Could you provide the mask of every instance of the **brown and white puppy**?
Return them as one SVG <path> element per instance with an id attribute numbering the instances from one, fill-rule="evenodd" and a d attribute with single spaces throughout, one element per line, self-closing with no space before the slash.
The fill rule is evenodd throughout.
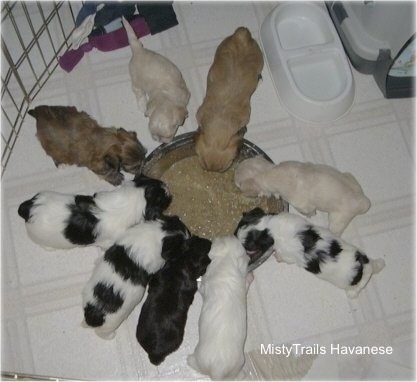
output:
<path id="1" fill-rule="evenodd" d="M 103 128 L 85 112 L 79 111 L 74 107 L 64 106 L 50 106 L 42 105 L 28 111 L 28 114 L 36 118 L 37 136 L 44 150 L 53 160 L 57 167 L 61 164 L 75 165 L 88 168 L 105 180 L 114 185 L 119 185 L 124 178 L 120 170 L 135 174 L 140 171 L 145 158 L 146 150 L 138 140 L 135 132 L 127 131 L 122 128 Z"/>
<path id="2" fill-rule="evenodd" d="M 201 164 L 205 170 L 223 172 L 230 166 L 237 155 L 243 142 L 243 136 L 250 118 L 250 99 L 257 86 L 264 64 L 262 52 L 257 43 L 252 37 L 249 30 L 244 27 L 239 27 L 233 34 L 221 42 L 216 51 L 213 63 L 208 73 L 206 94 L 202 104 L 197 111 L 196 118 L 199 126 L 195 140 L 195 148 Z"/>
<path id="3" fill-rule="evenodd" d="M 154 140 L 164 143 L 170 142 L 176 134 L 178 127 L 182 125 L 188 115 L 187 107 L 190 97 L 190 93 L 179 69 L 169 60 L 165 57 L 153 51 L 146 49 L 138 38 L 137 38 L 133 29 L 123 17 L 122 21 L 127 33 L 128 38 L 132 51 L 132 56 L 129 66 L 129 70 L 132 83 L 132 89 L 136 96 L 138 105 L 140 109 L 149 120 L 149 129 Z"/>

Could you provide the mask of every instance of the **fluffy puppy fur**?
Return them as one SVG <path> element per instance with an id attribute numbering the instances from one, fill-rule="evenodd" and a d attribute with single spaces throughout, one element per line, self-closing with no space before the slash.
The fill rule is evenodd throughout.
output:
<path id="1" fill-rule="evenodd" d="M 25 221 L 25 226 L 29 237 L 36 243 L 46 248 L 65 249 L 94 244 L 103 248 L 107 248 L 114 243 L 115 239 L 129 227 L 145 219 L 152 219 L 160 215 L 170 204 L 172 197 L 167 187 L 162 181 L 140 174 L 132 181 L 128 181 L 114 190 L 110 191 L 97 192 L 94 196 L 67 194 L 49 191 L 40 192 L 31 199 L 24 202 L 18 207 L 18 213 Z"/>
<path id="2" fill-rule="evenodd" d="M 259 156 L 242 161 L 237 167 L 235 173 L 235 183 L 246 196 L 258 196 L 263 195 L 281 197 L 294 207 L 298 211 L 304 215 L 311 216 L 318 210 L 328 213 L 330 231 L 337 235 L 341 235 L 350 222 L 356 215 L 366 213 L 370 207 L 370 200 L 365 196 L 361 187 L 352 174 L 348 173 L 343 173 L 330 166 L 319 164 L 305 163 L 294 161 L 286 161 L 276 165 L 272 164 L 263 157 Z"/>
<path id="3" fill-rule="evenodd" d="M 193 301 L 195 293 L 198 288 L 197 279 L 204 274 L 210 261 L 208 255 L 212 243 L 206 239 L 193 236 L 187 241 L 185 250 L 165 263 L 164 267 L 151 277 L 149 284 L 147 298 L 142 307 L 137 327 L 136 336 L 139 342 L 148 354 L 150 360 L 155 366 L 163 362 L 166 356 L 178 349 L 183 340 L 184 332 L 188 311 Z"/>
<path id="4" fill-rule="evenodd" d="M 79 111 L 74 107 L 60 106 L 47 106 L 43 105 L 28 111 L 28 114 L 36 118 L 37 136 L 45 152 L 53 159 L 56 166 L 61 164 L 76 165 L 82 167 L 87 167 L 103 179 L 114 185 L 119 185 L 124 178 L 121 170 L 135 174 L 140 171 L 147 151 L 138 140 L 136 133 L 122 128 L 103 128 L 85 112 Z"/>
<path id="5" fill-rule="evenodd" d="M 359 293 L 367 284 L 373 273 L 378 273 L 386 266 L 383 259 L 371 260 L 360 250 L 337 237 L 327 229 L 310 224 L 307 220 L 298 215 L 287 213 L 281 213 L 277 215 L 264 213 L 259 207 L 243 215 L 235 233 L 250 256 L 265 252 L 273 248 L 277 261 L 282 261 L 289 264 L 295 263 L 302 268 L 346 291 L 347 296 L 351 298 L 357 297 Z"/>
<path id="6" fill-rule="evenodd" d="M 138 105 L 140 109 L 149 119 L 149 129 L 154 140 L 164 143 L 170 142 L 176 134 L 178 127 L 182 125 L 188 115 L 187 107 L 190 97 L 190 93 L 182 76 L 178 68 L 169 60 L 165 57 L 157 53 L 143 47 L 142 43 L 136 36 L 134 31 L 128 22 L 122 17 L 123 24 L 126 30 L 129 42 L 132 52 L 132 58 L 129 64 L 129 70 L 132 83 L 132 89 L 136 96 Z"/>
<path id="7" fill-rule="evenodd" d="M 247 276 L 247 269 L 249 258 L 239 240 L 234 237 L 221 237 L 213 240 L 209 256 L 211 260 L 206 272 L 202 279 L 199 290 L 203 298 L 203 304 L 199 320 L 199 341 L 192 355 L 188 356 L 187 361 L 189 365 L 200 373 L 208 375 L 214 380 L 232 379 L 237 377 L 244 364 L 244 345 L 246 338 L 247 327 L 246 304 L 246 294 L 251 280 Z"/>
<path id="8" fill-rule="evenodd" d="M 144 294 L 150 275 L 161 269 L 167 259 L 182 251 L 186 240 L 190 237 L 190 233 L 183 223 L 175 216 L 162 216 L 156 220 L 140 223 L 130 228 L 105 252 L 104 256 L 97 261 L 91 277 L 85 286 L 82 293 L 84 313 L 84 319 L 83 326 L 93 328 L 98 336 L 107 339 L 114 338 L 116 330 L 141 300 Z"/>
<path id="9" fill-rule="evenodd" d="M 262 53 L 257 43 L 252 37 L 249 30 L 240 26 L 232 35 L 223 40 L 216 50 L 213 63 L 208 73 L 206 94 L 202 104 L 197 111 L 196 118 L 199 126 L 195 140 L 195 148 L 203 168 L 210 171 L 224 171 L 229 168 L 240 149 L 243 143 L 243 137 L 250 118 L 250 99 L 257 86 L 264 63 Z"/>

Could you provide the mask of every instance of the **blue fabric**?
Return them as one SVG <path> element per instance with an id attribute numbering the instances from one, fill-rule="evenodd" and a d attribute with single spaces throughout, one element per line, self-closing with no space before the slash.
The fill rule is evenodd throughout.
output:
<path id="1" fill-rule="evenodd" d="M 87 17 L 97 12 L 97 8 L 101 3 L 102 5 L 102 1 L 86 1 L 83 6 L 79 12 L 76 19 L 75 24 L 76 28 L 78 28 L 82 23 L 85 19 Z"/>
<path id="2" fill-rule="evenodd" d="M 126 19 L 128 15 L 132 17 L 136 10 L 136 4 L 131 2 L 121 2 L 115 1 L 117 2 L 105 2 L 103 7 L 96 13 L 95 20 L 95 27 L 103 27 L 107 25 L 116 19 L 120 19 L 123 15 Z"/>

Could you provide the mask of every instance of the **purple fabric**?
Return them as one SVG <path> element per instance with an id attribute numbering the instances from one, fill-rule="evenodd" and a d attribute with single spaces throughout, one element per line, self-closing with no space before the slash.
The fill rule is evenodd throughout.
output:
<path id="1" fill-rule="evenodd" d="M 90 36 L 87 43 L 83 44 L 76 50 L 70 49 L 60 57 L 58 61 L 61 68 L 68 72 L 72 71 L 73 69 L 83 57 L 85 53 L 89 52 L 94 48 L 104 52 L 111 51 L 128 46 L 129 45 L 125 29 L 122 26 L 122 28 L 107 34 L 96 36 Z M 150 30 L 147 23 L 143 17 L 139 16 L 131 21 L 130 23 L 135 32 L 137 37 L 142 37 L 150 34 Z"/>

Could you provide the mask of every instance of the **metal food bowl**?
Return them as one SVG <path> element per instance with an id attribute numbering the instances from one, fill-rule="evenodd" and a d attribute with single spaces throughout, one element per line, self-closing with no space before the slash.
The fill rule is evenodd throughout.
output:
<path id="1" fill-rule="evenodd" d="M 162 144 L 149 154 L 145 161 L 142 172 L 146 175 L 155 178 L 160 179 L 167 170 L 175 163 L 183 159 L 197 155 L 195 151 L 194 140 L 195 132 L 179 135 L 171 142 L 167 144 Z M 238 163 L 248 158 L 261 155 L 267 160 L 273 163 L 266 153 L 257 146 L 244 138 L 242 147 L 238 156 L 234 161 Z M 271 197 L 267 201 L 268 211 L 272 213 L 279 213 L 284 211 L 288 211 L 288 203 L 279 198 Z M 273 252 L 269 252 L 259 258 L 251 259 L 248 269 L 250 271 L 256 268 L 264 262 Z"/>

